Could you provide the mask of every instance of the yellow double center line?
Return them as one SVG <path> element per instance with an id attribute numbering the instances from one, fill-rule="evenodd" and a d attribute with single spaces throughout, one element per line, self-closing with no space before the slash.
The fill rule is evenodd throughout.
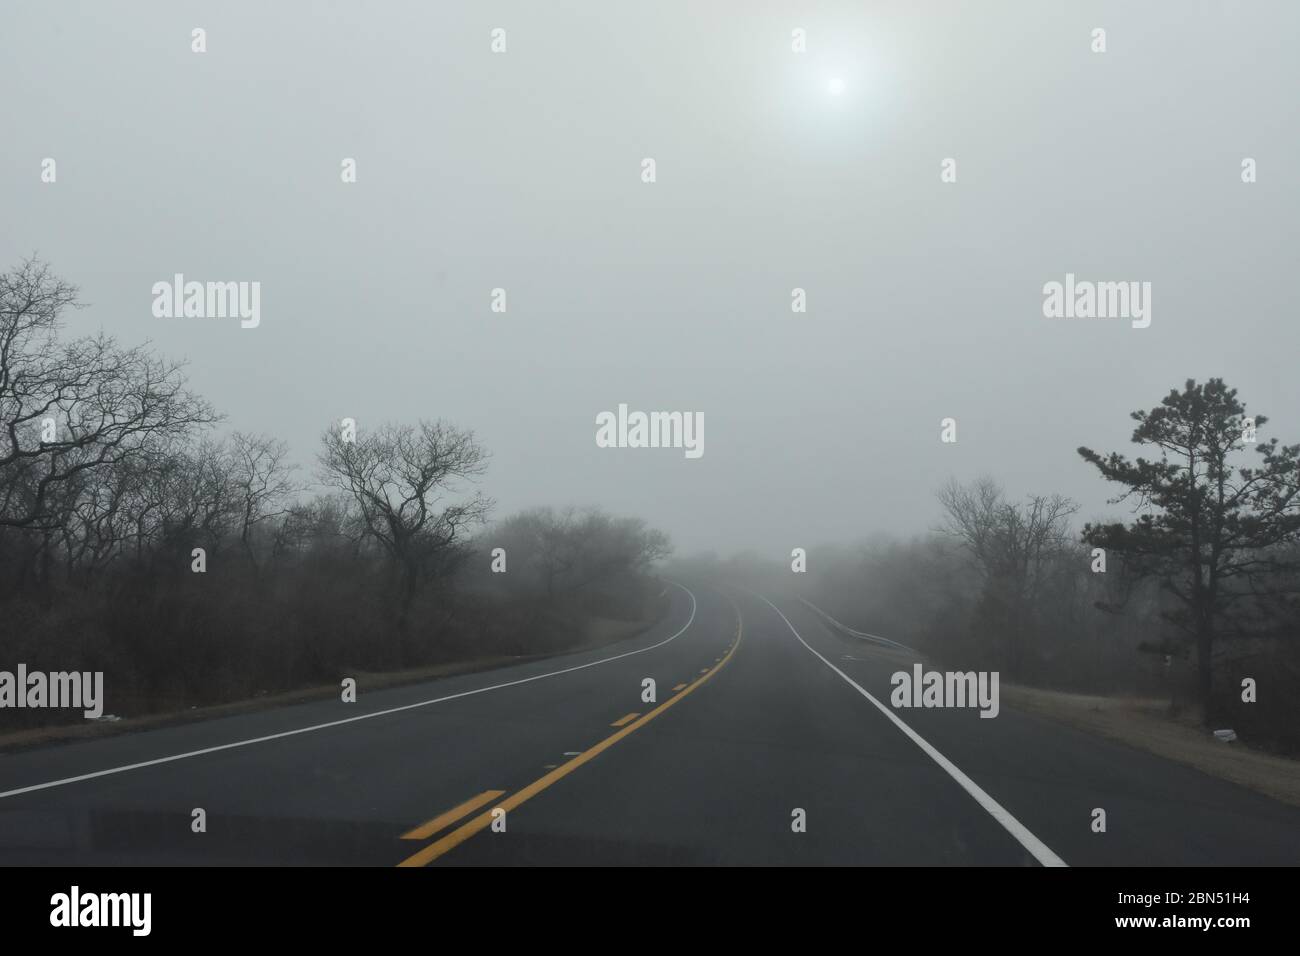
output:
<path id="1" fill-rule="evenodd" d="M 433 843 L 399 863 L 398 867 L 422 867 L 442 856 L 477 833 L 491 826 L 495 810 L 500 809 L 509 812 L 543 791 L 661 714 L 695 690 L 727 664 L 740 644 L 743 628 L 739 607 L 733 602 L 737 615 L 737 625 L 735 639 L 725 655 L 711 668 L 657 707 L 580 754 L 572 758 L 494 806 L 492 809 L 473 818 Z"/>

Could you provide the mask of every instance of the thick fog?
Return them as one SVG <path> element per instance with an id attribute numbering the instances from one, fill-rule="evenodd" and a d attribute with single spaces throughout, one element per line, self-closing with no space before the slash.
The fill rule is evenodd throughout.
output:
<path id="1" fill-rule="evenodd" d="M 753 549 L 774 554 L 880 531 L 909 535 L 938 523 L 937 487 L 992 474 L 1013 494 L 1060 493 L 1080 501 L 1082 519 L 1107 512 L 1110 490 L 1074 449 L 1129 450 L 1130 410 L 1151 407 L 1186 379 L 1222 376 L 1286 443 L 1300 439 L 1300 335 L 1294 308 L 1300 131 L 1294 110 L 1300 9 L 1289 3 L 709 4 L 7 3 L 0 39 L 5 147 L 0 153 L 0 265 L 38 253 L 89 305 L 66 318 L 70 334 L 105 331 L 188 360 L 191 385 L 228 415 L 226 426 L 285 438 L 309 475 L 322 431 L 343 416 L 368 424 L 439 417 L 473 430 L 493 457 L 481 485 L 502 515 L 533 505 L 593 505 L 642 517 L 671 535 L 679 551 Z M 180 273 L 188 280 L 261 282 L 260 324 L 244 329 L 237 318 L 156 318 L 151 287 Z M 1043 287 L 1072 273 L 1082 280 L 1150 283 L 1148 328 L 1123 319 L 1045 318 Z M 703 451 L 597 447 L 596 417 L 619 408 L 703 414 Z M 957 442 L 942 443 L 940 421 L 955 418 Z M 806 290 L 806 312 L 791 311 L 793 289 Z M 356 183 L 342 182 L 343 160 L 356 160 Z M 44 159 L 57 161 L 57 181 L 42 182 Z M 206 30 L 206 53 L 191 51 L 196 27 Z M 1256 160 L 1257 182 L 1242 182 L 1246 158 Z M 491 310 L 496 288 L 507 291 L 506 312 Z M 493 28 L 504 29 L 505 52 L 492 52 Z M 1094 28 L 1105 29 L 1106 52 L 1094 52 Z M 943 182 L 944 160 L 955 159 L 956 182 Z"/>

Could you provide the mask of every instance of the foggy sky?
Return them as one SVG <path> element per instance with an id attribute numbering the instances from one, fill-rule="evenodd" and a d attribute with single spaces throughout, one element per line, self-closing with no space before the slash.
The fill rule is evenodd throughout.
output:
<path id="1" fill-rule="evenodd" d="M 528 505 L 590 504 L 641 516 L 670 533 L 681 552 L 751 548 L 774 554 L 881 531 L 908 536 L 937 523 L 933 491 L 947 479 L 993 474 L 1013 493 L 1062 492 L 1082 502 L 1081 520 L 1123 510 L 1104 503 L 1112 493 L 1074 448 L 1131 451 L 1129 411 L 1150 407 L 1187 377 L 1223 376 L 1286 443 L 1300 440 L 1300 338 L 1295 307 L 1300 161 L 1295 3 L 514 3 L 5 3 L 1 35 L 0 268 L 35 252 L 81 289 L 88 308 L 67 317 L 70 335 L 104 330 L 188 361 L 191 384 L 229 416 L 225 426 L 285 438 L 309 477 L 320 431 L 344 415 L 367 423 L 442 417 L 475 431 L 494 457 L 482 485 L 502 516 Z M 241 330 L 238 320 L 154 318 L 150 286 L 180 271 L 187 279 L 261 281 L 261 327 Z M 1042 286 L 1069 271 L 1084 279 L 1152 282 L 1152 322 L 1043 318 Z M 597 448 L 594 416 L 618 408 L 703 412 L 706 453 Z M 507 315 L 489 312 L 489 292 L 500 285 L 510 296 Z M 958 419 L 957 444 L 938 441 L 943 417 Z M 507 29 L 508 53 L 489 52 L 491 28 Z M 807 289 L 808 313 L 790 313 L 791 288 Z M 357 158 L 358 183 L 340 183 L 342 158 Z M 1259 182 L 1241 183 L 1241 158 L 1257 159 Z M 58 183 L 40 183 L 42 158 L 57 159 Z M 790 52 L 792 28 L 807 29 L 808 53 Z M 958 182 L 939 182 L 944 157 L 958 160 Z M 207 29 L 208 53 L 190 52 L 194 26 Z M 1107 29 L 1107 53 L 1089 51 L 1092 28 Z M 656 159 L 658 182 L 640 182 L 642 158 Z"/>

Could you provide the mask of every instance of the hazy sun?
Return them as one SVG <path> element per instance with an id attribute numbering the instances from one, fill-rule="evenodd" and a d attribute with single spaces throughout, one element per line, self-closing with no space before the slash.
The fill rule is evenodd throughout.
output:
<path id="1" fill-rule="evenodd" d="M 831 78 L 828 83 L 828 91 L 832 96 L 837 96 L 844 92 L 845 84 L 843 80 L 839 78 Z"/>

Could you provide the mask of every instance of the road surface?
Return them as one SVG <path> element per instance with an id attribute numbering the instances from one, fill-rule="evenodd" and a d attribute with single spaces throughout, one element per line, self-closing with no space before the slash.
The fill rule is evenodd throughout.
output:
<path id="1" fill-rule="evenodd" d="M 994 720 L 970 710 L 890 708 L 890 674 L 911 668 L 909 656 L 838 634 L 798 601 L 691 583 L 673 586 L 671 610 L 655 627 L 634 639 L 593 651 L 359 695 L 357 704 L 327 701 L 0 755 L 0 864 L 116 865 L 339 864 L 386 866 L 538 864 L 687 865 L 1300 865 L 1300 810 L 1189 768 L 1004 707 Z M 1106 810 L 1107 832 L 1092 832 L 1093 808 Z M 656 681 L 656 701 L 642 700 L 646 678 Z M 199 807 L 206 817 L 206 833 L 191 827 Z"/>

